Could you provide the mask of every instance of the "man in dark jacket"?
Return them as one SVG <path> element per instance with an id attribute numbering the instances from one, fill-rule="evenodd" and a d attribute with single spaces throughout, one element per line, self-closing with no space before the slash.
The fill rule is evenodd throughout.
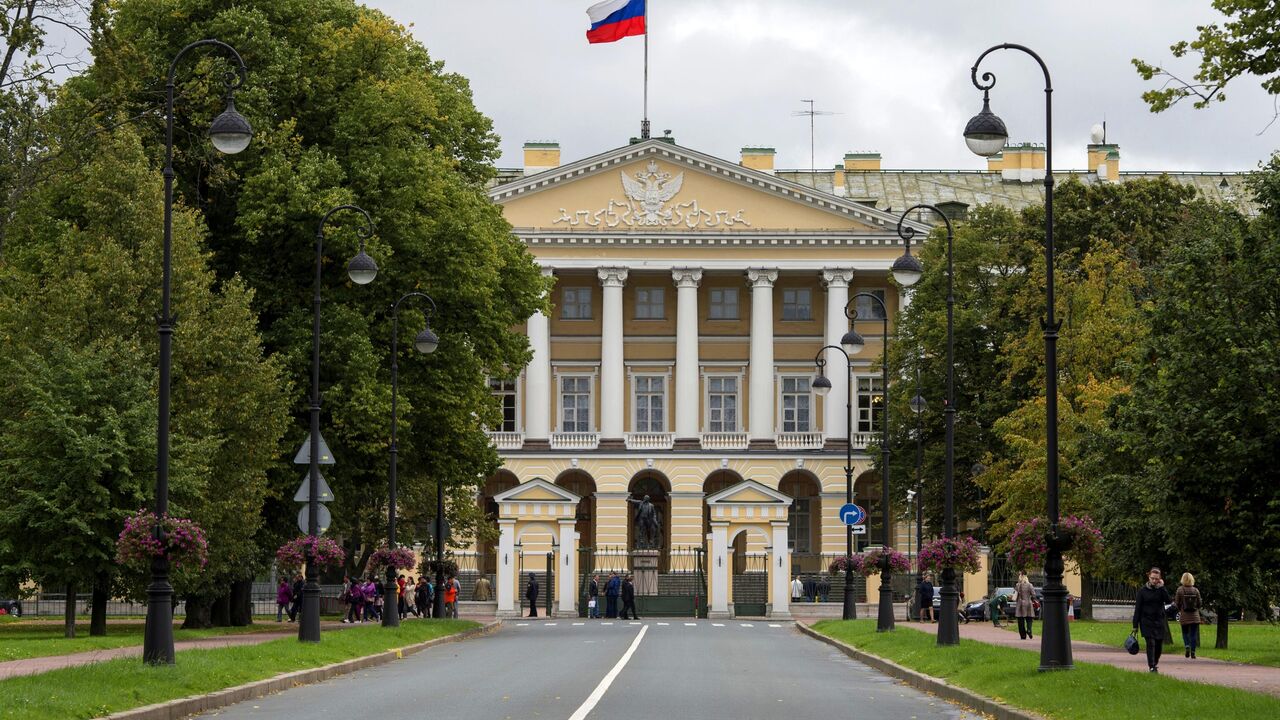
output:
<path id="1" fill-rule="evenodd" d="M 1158 672 L 1158 663 L 1162 653 L 1162 646 L 1167 627 L 1166 623 L 1165 606 L 1171 602 L 1171 597 L 1164 587 L 1161 570 L 1153 566 L 1148 573 L 1148 582 L 1137 591 L 1132 627 L 1140 632 L 1145 642 L 1149 672 Z"/>
<path id="2" fill-rule="evenodd" d="M 606 618 L 612 619 L 617 617 L 617 606 L 621 588 L 621 583 L 616 573 L 612 573 L 606 584 L 605 594 L 606 596 Z"/>
<path id="3" fill-rule="evenodd" d="M 933 603 L 934 587 L 931 582 L 931 578 L 927 573 L 921 577 L 919 588 L 920 618 L 921 622 L 930 622 L 937 619 L 933 617 Z"/>
<path id="4" fill-rule="evenodd" d="M 598 576 L 593 576 L 589 584 L 588 593 L 588 618 L 597 619 L 600 617 L 599 601 L 599 589 Z"/>
<path id="5" fill-rule="evenodd" d="M 626 619 L 639 620 L 635 605 L 635 591 L 631 576 L 628 574 L 622 582 L 621 589 L 622 606 L 621 619 Z"/>
<path id="6" fill-rule="evenodd" d="M 305 585 L 304 579 L 302 575 L 297 575 L 292 586 L 292 604 L 289 609 L 288 612 L 290 622 L 294 622 L 299 617 L 303 602 L 303 597 Z"/>
<path id="7" fill-rule="evenodd" d="M 531 573 L 529 579 L 526 591 L 526 598 L 528 602 L 530 610 L 528 617 L 533 618 L 538 617 L 537 610 L 537 602 L 539 594 L 539 585 L 535 575 Z"/>

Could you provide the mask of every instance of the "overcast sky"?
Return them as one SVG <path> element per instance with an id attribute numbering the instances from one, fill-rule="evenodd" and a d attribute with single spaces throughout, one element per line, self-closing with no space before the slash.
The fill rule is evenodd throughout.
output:
<path id="1" fill-rule="evenodd" d="M 1053 73 L 1055 165 L 1058 169 L 1082 169 L 1091 125 L 1107 119 L 1108 141 L 1120 144 L 1122 170 L 1249 170 L 1280 145 L 1280 122 L 1264 131 L 1274 112 L 1273 102 L 1249 76 L 1228 87 L 1229 101 L 1198 111 L 1187 104 L 1153 116 L 1139 97 L 1146 86 L 1129 63 L 1135 56 L 1193 74 L 1193 59 L 1173 60 L 1167 48 L 1174 41 L 1194 38 L 1196 26 L 1221 18 L 1206 0 L 1079 0 L 1075 2 L 899 0 L 649 0 L 650 114 L 654 136 L 669 128 L 681 145 L 735 161 L 743 145 L 776 147 L 778 168 L 809 167 L 809 122 L 791 113 L 805 109 L 802 99 L 815 99 L 817 108 L 839 114 L 816 118 L 816 166 L 830 168 L 848 151 L 880 151 L 885 168 L 985 168 L 985 162 L 965 150 L 961 134 L 965 122 L 980 109 L 981 94 L 970 85 L 969 69 L 981 50 L 1004 41 L 1029 45 L 1043 57 Z M 564 163 L 622 145 L 638 133 L 642 112 L 643 37 L 590 46 L 585 38 L 589 0 L 369 0 L 367 4 L 412 27 L 412 32 L 447 69 L 470 78 L 478 108 L 493 119 L 502 141 L 502 166 L 520 167 L 525 141 L 559 141 Z M 987 57 L 982 68 L 998 74 L 991 108 L 1006 121 L 1013 141 L 1044 142 L 1042 77 L 1032 58 L 1006 50 Z"/>

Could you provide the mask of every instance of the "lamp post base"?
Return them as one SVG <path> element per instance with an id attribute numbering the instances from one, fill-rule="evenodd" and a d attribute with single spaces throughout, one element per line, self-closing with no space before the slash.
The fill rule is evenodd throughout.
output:
<path id="1" fill-rule="evenodd" d="M 299 623 L 299 641 L 304 642 L 310 642 L 317 643 L 321 641 L 320 617 L 320 588 L 316 580 L 312 578 L 307 580 L 303 592 L 303 602 L 301 606 L 301 617 Z"/>
<path id="2" fill-rule="evenodd" d="M 889 570 L 883 569 L 881 575 L 881 581 L 879 594 L 877 632 L 889 632 L 895 630 L 895 624 L 892 595 L 891 576 Z"/>
<path id="3" fill-rule="evenodd" d="M 855 592 L 851 580 L 851 576 L 847 575 L 844 591 L 842 619 L 847 620 L 852 620 L 857 618 L 856 602 Z M 846 574 L 851 571 L 845 570 Z"/>
<path id="4" fill-rule="evenodd" d="M 148 602 L 144 636 L 143 660 L 151 665 L 175 665 L 175 652 L 172 620 L 173 600 L 173 589 L 165 575 L 153 575 L 152 581 L 148 588 Z M 153 563 L 168 562 L 163 558 L 157 558 Z"/>
<path id="5" fill-rule="evenodd" d="M 959 593 L 956 587 L 956 574 L 954 569 L 949 567 L 942 570 L 942 585 L 940 593 L 941 600 L 937 622 L 938 626 L 937 641 L 937 646 L 953 646 L 959 644 L 959 637 L 957 617 L 958 597 Z"/>
<path id="6" fill-rule="evenodd" d="M 1073 663 L 1069 629 L 1066 616 L 1068 609 L 1066 600 L 1068 592 L 1062 581 L 1064 564 L 1061 551 L 1053 547 L 1051 543 L 1045 565 L 1046 581 L 1043 591 L 1041 650 L 1039 671 L 1073 670 Z"/>

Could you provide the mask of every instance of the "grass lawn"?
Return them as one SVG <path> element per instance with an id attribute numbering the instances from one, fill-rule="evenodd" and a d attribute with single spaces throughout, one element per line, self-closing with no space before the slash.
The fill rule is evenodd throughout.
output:
<path id="1" fill-rule="evenodd" d="M 1280 667 L 1280 625 L 1263 622 L 1231 622 L 1228 635 L 1230 648 L 1223 650 L 1214 649 L 1217 631 L 1216 625 L 1201 625 L 1200 634 L 1201 647 L 1197 651 L 1197 656 L 1228 661 Z M 1131 622 L 1072 621 L 1069 626 L 1072 639 L 1118 647 L 1131 630 Z M 1183 647 L 1179 624 L 1170 622 L 1170 627 L 1174 640 L 1173 644 L 1166 647 L 1166 652 L 1182 653 Z M 1016 624 L 1006 628 L 1016 632 Z"/>
<path id="2" fill-rule="evenodd" d="M 93 650 L 142 645 L 144 624 L 140 622 L 108 623 L 106 636 L 90 637 L 88 623 L 77 623 L 77 636 L 70 639 L 63 637 L 63 623 L 28 622 L 0 623 L 0 661 L 6 661 L 38 657 L 69 654 Z M 185 640 L 222 635 L 296 630 L 297 625 L 258 622 L 251 626 L 188 630 L 174 629 L 175 640 Z"/>
<path id="3" fill-rule="evenodd" d="M 1137 673 L 1103 665 L 1077 662 L 1070 672 L 1038 672 L 1039 652 L 964 641 L 957 647 L 939 648 L 933 635 L 902 627 L 891 633 L 876 633 L 874 619 L 849 621 L 831 620 L 816 623 L 814 629 L 872 654 L 986 696 L 1052 718 L 1064 720 L 1135 720 L 1139 718 L 1221 717 L 1236 720 L 1272 720 L 1280 716 L 1280 699 L 1244 691 L 1177 680 L 1166 676 Z"/>
<path id="4" fill-rule="evenodd" d="M 275 676 L 281 673 L 326 665 L 476 628 L 478 623 L 460 620 L 407 621 L 394 630 L 372 625 L 325 633 L 320 644 L 303 644 L 292 638 L 270 641 L 261 645 L 184 651 L 177 654 L 177 663 L 170 667 L 150 667 L 135 659 L 121 659 L 0 681 L 0 718 L 90 718 L 145 705 L 205 693 Z"/>

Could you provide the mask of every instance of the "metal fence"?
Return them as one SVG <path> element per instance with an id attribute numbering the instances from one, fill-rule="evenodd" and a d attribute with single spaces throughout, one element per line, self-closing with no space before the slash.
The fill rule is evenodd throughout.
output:
<path id="1" fill-rule="evenodd" d="M 27 617 L 64 617 L 66 593 L 40 592 L 33 597 L 22 600 L 23 615 Z M 254 582 L 251 592 L 252 614 L 264 616 L 276 614 L 276 585 L 265 582 Z M 108 600 L 106 611 L 107 617 L 145 617 L 147 610 L 146 603 L 116 598 Z M 79 616 L 91 614 L 92 595 L 85 593 L 75 595 L 76 612 Z M 321 585 L 322 604 L 326 598 L 331 598 L 335 604 L 342 591 L 342 585 Z M 174 610 L 175 617 L 185 617 L 185 604 L 180 598 Z"/>
<path id="2" fill-rule="evenodd" d="M 1091 586 L 1092 590 L 1092 602 L 1100 604 L 1135 604 L 1138 586 L 1122 582 L 1111 580 L 1094 579 Z"/>

